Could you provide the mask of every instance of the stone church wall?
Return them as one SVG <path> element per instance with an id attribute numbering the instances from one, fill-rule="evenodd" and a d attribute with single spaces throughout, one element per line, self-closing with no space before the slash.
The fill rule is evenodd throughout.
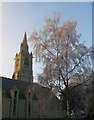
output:
<path id="1" fill-rule="evenodd" d="M 33 100 L 32 103 L 32 107 L 31 105 L 32 113 L 31 111 L 32 115 L 31 113 L 32 118 L 40 118 L 40 114 L 38 101 L 37 100 Z"/>
<path id="2" fill-rule="evenodd" d="M 3 101 L 3 118 L 34 118 L 63 118 L 63 114 L 62 109 L 63 109 L 61 103 L 52 92 L 50 89 L 46 88 L 34 83 L 32 84 L 21 81 L 16 81 L 7 79 L 3 79 Z M 17 97 L 17 101 L 16 113 L 18 114 L 14 115 L 13 112 L 14 105 L 13 102 L 10 100 L 14 100 L 10 93 L 14 93 L 14 97 L 15 95 L 15 91 L 17 91 L 19 97 Z M 27 96 L 23 96 L 22 92 L 23 93 L 27 94 L 28 96 L 30 91 L 30 102 L 29 106 L 31 106 L 29 110 L 28 103 L 29 97 Z M 10 104 L 11 102 L 11 106 Z"/>
<path id="3" fill-rule="evenodd" d="M 24 99 L 20 99 L 19 101 L 19 105 L 18 116 L 20 118 L 25 118 L 26 111 L 24 110 L 26 110 L 25 101 Z"/>
<path id="4" fill-rule="evenodd" d="M 2 116 L 5 118 L 9 118 L 10 116 L 10 99 L 9 98 L 5 98 L 3 99 L 2 100 L 2 106 L 3 104 L 2 111 Z"/>

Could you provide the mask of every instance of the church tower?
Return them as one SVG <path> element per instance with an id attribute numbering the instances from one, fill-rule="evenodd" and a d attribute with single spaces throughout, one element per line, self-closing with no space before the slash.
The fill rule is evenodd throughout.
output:
<path id="1" fill-rule="evenodd" d="M 25 32 L 22 43 L 21 42 L 20 51 L 17 55 L 16 53 L 15 60 L 14 72 L 12 78 L 16 80 L 24 81 L 29 82 L 33 82 L 33 78 L 32 63 L 32 51 L 31 54 L 29 53 L 28 48 L 27 39 L 26 32 Z"/>

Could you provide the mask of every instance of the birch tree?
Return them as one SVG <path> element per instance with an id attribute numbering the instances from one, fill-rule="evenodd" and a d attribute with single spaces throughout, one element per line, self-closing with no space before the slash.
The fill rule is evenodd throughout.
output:
<path id="1" fill-rule="evenodd" d="M 70 117 L 70 109 L 69 105 L 70 93 L 69 86 L 72 80 L 75 79 L 74 83 L 75 82 L 78 82 L 76 78 L 78 74 L 80 76 L 86 75 L 85 74 L 88 67 L 89 69 L 91 65 L 89 64 L 92 64 L 88 62 L 89 57 L 88 53 L 88 49 L 85 45 L 80 43 L 79 40 L 81 35 L 77 33 L 77 23 L 76 21 L 72 21 L 60 22 L 60 15 L 55 13 L 53 16 L 45 19 L 45 23 L 43 27 L 38 31 L 34 31 L 31 33 L 30 40 L 32 44 L 33 48 L 33 54 L 35 55 L 36 59 L 36 61 L 41 61 L 43 64 L 43 70 L 42 74 L 38 75 L 38 79 L 40 83 L 45 84 L 51 87 L 57 87 L 60 93 L 65 95 L 67 99 L 66 106 L 67 104 L 66 110 L 67 116 Z M 80 77 L 80 83 L 82 79 Z M 64 92 L 65 89 L 65 94 Z"/>

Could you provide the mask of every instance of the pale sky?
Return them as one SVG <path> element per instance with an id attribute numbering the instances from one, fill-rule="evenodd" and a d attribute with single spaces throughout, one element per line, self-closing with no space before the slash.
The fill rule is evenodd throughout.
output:
<path id="1" fill-rule="evenodd" d="M 76 3 L 71 2 L 63 3 L 65 2 L 58 3 L 60 2 L 46 2 L 38 2 L 34 3 L 30 2 L 14 2 L 16 3 L 10 2 L 10 3 L 8 3 L 6 2 L 2 3 L 2 39 L 0 42 L 0 76 L 11 78 L 14 70 L 14 58 L 16 53 L 19 52 L 21 42 L 25 31 L 27 32 L 27 37 L 29 37 L 31 32 L 34 30 L 32 29 L 38 29 L 42 27 L 44 20 L 44 18 L 48 16 L 52 16 L 54 11 L 57 11 L 61 13 L 61 21 L 63 22 L 67 20 L 76 20 L 78 25 L 77 26 L 77 32 L 82 34 L 80 41 L 81 42 L 85 41 L 85 43 L 89 48 L 92 44 L 92 3 L 90 2 L 74 2 Z M 40 66 L 38 66 L 34 61 L 34 65 L 33 69 L 34 73 L 34 78 L 40 71 Z"/>

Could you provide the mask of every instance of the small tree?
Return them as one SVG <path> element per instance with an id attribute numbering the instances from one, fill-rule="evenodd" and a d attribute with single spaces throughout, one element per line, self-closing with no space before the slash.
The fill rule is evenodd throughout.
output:
<path id="1" fill-rule="evenodd" d="M 36 60 L 39 60 L 43 62 L 43 72 L 42 74 L 38 76 L 38 80 L 43 84 L 49 85 L 52 89 L 52 87 L 57 87 L 60 93 L 65 95 L 67 99 L 66 106 L 66 112 L 68 117 L 70 117 L 70 112 L 71 112 L 69 103 L 70 99 L 70 92 L 69 85 L 74 78 L 76 83 L 76 78 L 78 73 L 80 77 L 86 74 L 87 68 L 87 67 L 90 68 L 89 66 L 88 57 L 88 48 L 83 44 L 79 43 L 79 41 L 80 35 L 78 35 L 76 30 L 77 22 L 75 21 L 66 21 L 65 23 L 61 24 L 60 21 L 60 15 L 55 13 L 53 17 L 47 18 L 46 17 L 45 23 L 42 29 L 41 29 L 37 32 L 38 31 L 34 31 L 31 33 L 30 40 L 33 41 L 33 53 L 35 54 Z M 81 81 L 83 79 L 80 79 L 80 83 Z M 87 61 L 87 65 L 86 63 Z M 65 91 L 64 89 L 65 87 Z"/>

